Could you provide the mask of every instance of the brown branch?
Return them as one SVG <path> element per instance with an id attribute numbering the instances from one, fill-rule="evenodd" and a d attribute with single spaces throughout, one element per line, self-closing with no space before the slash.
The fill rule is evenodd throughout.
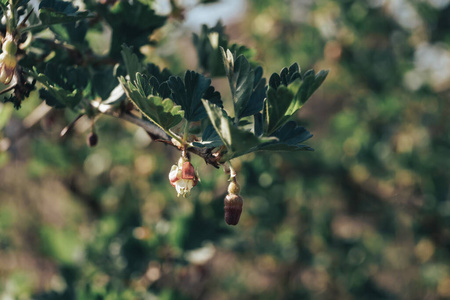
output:
<path id="1" fill-rule="evenodd" d="M 97 108 L 99 112 L 116 118 L 121 119 L 136 125 L 142 128 L 151 136 L 153 140 L 165 143 L 174 147 L 180 150 L 183 150 L 173 143 L 169 135 L 156 125 L 129 112 L 118 110 L 114 110 L 111 106 L 103 105 L 97 102 L 92 102 L 93 106 Z M 220 156 L 215 155 L 212 151 L 215 148 L 206 148 L 190 147 L 186 149 L 191 153 L 203 158 L 206 163 L 218 168 L 221 166 L 219 162 Z"/>

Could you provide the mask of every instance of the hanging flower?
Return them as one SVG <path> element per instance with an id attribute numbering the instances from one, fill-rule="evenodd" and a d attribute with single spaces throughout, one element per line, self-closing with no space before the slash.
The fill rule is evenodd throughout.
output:
<path id="1" fill-rule="evenodd" d="M 196 173 L 192 164 L 186 159 L 182 158 L 181 157 L 177 165 L 173 165 L 169 174 L 169 179 L 171 184 L 176 188 L 177 192 L 177 196 L 181 196 L 185 197 L 189 195 L 190 190 L 198 183 L 198 177 Z"/>
<path id="2" fill-rule="evenodd" d="M 10 39 L 6 39 L 3 43 L 2 48 L 3 52 L 0 55 L 0 82 L 6 85 L 10 83 L 14 75 L 15 70 L 17 62 L 15 55 L 17 51 L 17 47 L 15 43 Z"/>

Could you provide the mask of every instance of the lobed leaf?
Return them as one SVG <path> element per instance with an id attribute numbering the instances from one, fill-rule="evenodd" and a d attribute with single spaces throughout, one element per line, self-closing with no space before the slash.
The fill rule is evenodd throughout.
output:
<path id="1" fill-rule="evenodd" d="M 79 12 L 77 7 L 73 6 L 72 2 L 56 0 L 42 0 L 39 6 L 39 18 L 43 25 L 47 25 L 60 24 L 64 23 L 73 22 L 87 18 L 92 17 L 87 11 Z"/>
<path id="2" fill-rule="evenodd" d="M 146 117 L 167 132 L 168 130 L 181 122 L 185 113 L 180 106 L 174 104 L 172 100 L 168 98 L 164 99 L 158 96 L 150 95 L 146 95 L 149 90 L 149 85 L 145 83 L 145 78 L 142 74 L 138 73 L 135 82 L 126 81 L 124 77 L 120 77 L 119 80 L 127 96 L 141 112 Z"/>
<path id="3" fill-rule="evenodd" d="M 236 117 L 240 119 L 250 99 L 251 95 L 253 91 L 253 87 L 255 74 L 248 61 L 245 57 L 241 55 L 234 62 L 234 67 L 231 74 L 228 78 L 231 89 L 234 102 L 234 109 Z"/>
<path id="4" fill-rule="evenodd" d="M 124 61 L 127 72 L 130 77 L 130 80 L 135 80 L 136 78 L 137 73 L 142 71 L 142 67 L 136 54 L 133 53 L 133 47 L 129 47 L 125 44 L 123 44 L 121 53 L 123 61 Z"/>
<path id="5" fill-rule="evenodd" d="M 264 105 L 263 118 L 263 130 L 265 135 L 270 135 L 286 123 L 306 102 L 314 92 L 324 81 L 329 71 L 321 71 L 316 75 L 313 70 L 309 70 L 302 77 L 298 66 L 295 62 L 289 69 L 284 68 L 279 75 L 275 73 L 271 76 Z"/>
<path id="6" fill-rule="evenodd" d="M 255 115 L 263 110 L 263 105 L 266 94 L 267 89 L 266 84 L 266 79 L 262 77 L 263 71 L 262 67 L 258 66 L 255 70 L 254 75 L 255 73 L 252 93 L 246 105 L 239 116 L 239 118 Z"/>
<path id="7" fill-rule="evenodd" d="M 88 74 L 83 69 L 70 67 L 68 68 L 50 63 L 46 66 L 44 73 L 40 73 L 35 69 L 28 73 L 45 86 L 46 90 L 42 89 L 40 91 L 41 98 L 45 100 L 48 105 L 57 108 L 69 107 L 69 108 L 74 109 L 81 101 L 83 97 L 83 91 L 86 87 L 88 83 Z"/>
<path id="8" fill-rule="evenodd" d="M 205 100 L 202 100 L 212 125 L 223 142 L 227 149 L 227 153 L 222 160 L 227 160 L 233 158 L 255 151 L 256 151 L 258 145 L 274 140 L 276 138 L 259 138 L 249 131 L 243 130 L 235 126 L 226 113 L 222 108 Z"/>
<path id="9" fill-rule="evenodd" d="M 180 77 L 171 76 L 168 81 L 168 85 L 171 91 L 171 98 L 176 104 L 181 106 L 185 112 L 185 118 L 189 121 L 198 121 L 207 117 L 207 114 L 201 100 L 206 99 L 222 108 L 222 101 L 220 97 L 220 93 L 216 92 L 212 86 L 210 86 L 211 80 L 206 78 L 202 75 L 193 71 L 188 71 L 185 73 L 184 84 Z"/>
<path id="10" fill-rule="evenodd" d="M 283 68 L 280 72 L 280 74 L 274 73 L 272 75 L 269 80 L 269 86 L 275 89 L 276 89 L 281 85 L 287 86 L 296 80 L 300 78 L 301 79 L 302 77 L 300 72 L 300 68 L 297 63 L 293 63 L 288 69 L 287 67 Z"/>
<path id="11" fill-rule="evenodd" d="M 295 81 L 297 82 L 292 83 L 289 87 L 281 85 L 276 89 L 270 86 L 267 91 L 267 95 L 264 108 L 263 114 L 264 120 L 263 124 L 263 128 L 265 135 L 269 136 L 289 120 L 293 113 L 299 108 L 295 100 L 295 95 L 294 91 L 297 91 L 296 87 L 298 87 L 299 81 Z"/>
<path id="12" fill-rule="evenodd" d="M 197 147 L 204 148 L 204 147 L 213 148 L 218 147 L 223 145 L 223 142 L 221 138 L 215 129 L 213 125 L 212 126 L 211 124 L 207 126 L 202 135 L 202 140 L 199 142 L 193 142 L 193 145 Z"/>
<path id="13" fill-rule="evenodd" d="M 279 140 L 269 142 L 258 146 L 258 150 L 271 151 L 314 151 L 310 146 L 300 144 L 312 137 L 312 134 L 303 127 L 299 126 L 293 121 L 289 121 L 280 128 L 272 135 Z"/>

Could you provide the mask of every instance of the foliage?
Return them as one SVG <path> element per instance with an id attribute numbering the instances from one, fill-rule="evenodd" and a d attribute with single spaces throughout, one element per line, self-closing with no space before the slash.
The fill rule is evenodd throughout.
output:
<path id="1" fill-rule="evenodd" d="M 249 1 L 249 10 L 240 25 L 234 25 L 257 51 L 233 45 L 220 22 L 212 27 L 204 26 L 193 38 L 199 69 L 187 71 L 182 62 L 192 61 L 184 39 L 170 41 L 170 32 L 179 31 L 183 9 L 173 0 L 171 16 L 158 16 L 151 1 L 85 1 L 86 13 L 63 1 L 41 1 L 42 16 L 33 10 L 25 27 L 19 27 L 21 45 L 32 31 L 33 35 L 29 47 L 18 50 L 20 82 L 4 99 L 23 105 L 15 112 L 9 102 L 0 107 L 0 149 L 10 148 L 0 154 L 0 295 L 5 298 L 62 299 L 396 299 L 449 298 L 448 235 L 449 215 L 449 129 L 447 118 L 449 82 L 442 79 L 449 35 L 447 17 L 450 7 L 430 1 L 414 2 L 400 1 L 401 9 L 388 1 Z M 241 185 L 244 202 L 240 224 L 234 230 L 223 223 L 223 203 L 228 177 L 201 163 L 195 154 L 190 158 L 201 180 L 188 199 L 177 199 L 166 175 L 179 155 L 178 143 L 211 164 L 221 165 L 231 159 Z M 87 148 L 83 132 L 90 129 L 100 136 L 97 148 Z M 38 122 L 29 117 L 42 109 L 42 101 L 54 108 Z M 157 128 L 168 145 L 150 140 L 145 130 Z M 16 12 L 20 21 L 31 9 L 24 0 Z M 331 73 L 300 70 L 295 61 L 315 69 L 329 68 Z M 60 23 L 44 23 L 49 13 Z M 58 135 L 64 126 L 70 129 L 62 140 Z M 431 57 L 443 58 L 437 70 Z M 132 117 L 141 129 L 124 122 Z M 177 55 L 166 56 L 167 49 L 178 50 Z M 300 154 L 295 151 L 313 150 L 306 141 L 317 150 Z M 406 22 L 399 10 L 410 14 Z M 106 43 L 100 38 L 111 33 Z"/>

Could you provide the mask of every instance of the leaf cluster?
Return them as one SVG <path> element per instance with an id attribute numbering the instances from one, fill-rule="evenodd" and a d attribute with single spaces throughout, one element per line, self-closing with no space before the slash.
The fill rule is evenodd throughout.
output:
<path id="1" fill-rule="evenodd" d="M 211 79 L 191 69 L 180 76 L 151 63 L 143 63 L 142 54 L 134 50 L 150 43 L 148 35 L 164 24 L 166 17 L 156 16 L 148 1 L 117 1 L 113 6 L 89 2 L 86 8 L 95 9 L 96 14 L 80 11 L 72 2 L 57 0 L 45 0 L 40 3 L 38 12 L 29 11 L 31 26 L 26 26 L 22 31 L 38 32 L 49 28 L 58 42 L 43 38 L 34 39 L 32 46 L 42 51 L 30 51 L 21 63 L 27 74 L 40 84 L 39 96 L 49 105 L 56 108 L 69 108 L 79 113 L 96 114 L 90 102 L 94 99 L 99 99 L 115 110 L 122 110 L 131 102 L 142 114 L 144 121 L 153 123 L 184 147 L 201 149 L 206 148 L 217 157 L 217 163 L 223 163 L 230 159 L 256 151 L 288 151 L 313 150 L 302 143 L 313 135 L 291 120 L 326 78 L 327 70 L 316 73 L 312 70 L 302 73 L 297 63 L 271 75 L 268 81 L 264 78 L 263 68 L 250 60 L 252 52 L 244 46 L 230 43 L 221 22 L 212 27 L 203 26 L 201 32 L 192 37 L 197 51 L 200 68 L 211 76 L 226 76 L 231 90 L 232 111 L 225 111 L 221 95 L 212 85 Z M 87 36 L 90 30 L 99 30 L 95 21 L 87 19 L 100 19 L 108 23 L 112 30 L 110 52 L 102 56 L 94 54 Z"/>

